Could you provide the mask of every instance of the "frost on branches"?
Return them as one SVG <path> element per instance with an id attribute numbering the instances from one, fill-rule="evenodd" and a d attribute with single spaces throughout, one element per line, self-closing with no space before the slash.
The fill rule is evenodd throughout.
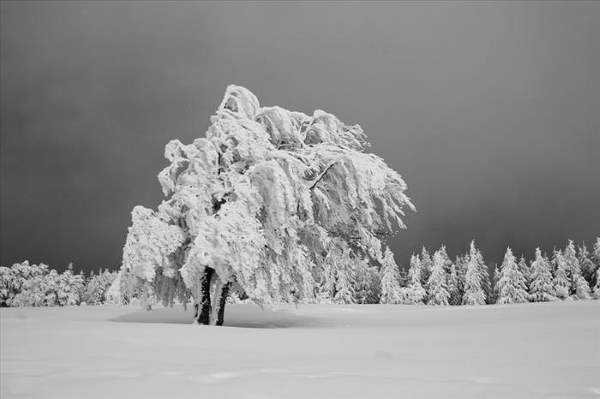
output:
<path id="1" fill-rule="evenodd" d="M 383 262 L 380 237 L 392 234 L 405 227 L 402 220 L 405 208 L 415 209 L 405 193 L 406 185 L 401 176 L 376 155 L 365 152 L 369 145 L 366 135 L 358 125 L 348 126 L 331 114 L 318 110 L 311 116 L 277 107 L 261 107 L 256 97 L 243 87 L 229 86 L 205 136 L 187 145 L 173 139 L 165 148 L 165 156 L 170 164 L 157 176 L 167 198 L 156 211 L 137 206 L 132 213 L 132 222 L 124 249 L 121 273 L 129 272 L 145 284 L 147 292 L 155 296 L 169 295 L 157 289 L 156 279 L 180 280 L 191 294 L 196 310 L 195 320 L 203 324 L 222 324 L 225 299 L 233 284 L 258 304 L 286 301 L 313 302 L 317 287 L 333 288 L 335 301 L 346 301 L 351 289 L 345 283 L 367 268 Z M 352 270 L 341 264 L 339 257 L 352 260 Z"/>

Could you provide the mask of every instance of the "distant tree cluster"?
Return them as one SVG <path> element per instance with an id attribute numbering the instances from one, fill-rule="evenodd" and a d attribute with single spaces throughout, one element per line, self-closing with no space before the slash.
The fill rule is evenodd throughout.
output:
<path id="1" fill-rule="evenodd" d="M 107 296 L 109 288 L 118 274 L 107 270 L 100 271 L 95 275 L 93 271 L 89 276 L 85 276 L 83 272 L 77 274 L 73 272 L 72 264 L 62 274 L 44 264 L 31 264 L 27 261 L 16 263 L 11 267 L 0 266 L 0 307 L 41 306 L 64 306 L 85 304 L 94 305 L 99 305 L 107 302 Z"/>
<path id="2" fill-rule="evenodd" d="M 600 238 L 596 239 L 591 255 L 584 244 L 576 248 L 574 242 L 569 240 L 564 250 L 554 249 L 551 259 L 537 247 L 533 259 L 528 262 L 523 255 L 518 260 L 509 247 L 500 266 L 494 265 L 492 276 L 484 261 L 483 256 L 472 241 L 468 252 L 451 262 L 444 245 L 431 256 L 427 249 L 423 248 L 420 254 L 411 256 L 410 263 L 407 273 L 401 273 L 390 258 L 381 270 L 381 303 L 423 304 L 432 305 L 464 305 L 503 304 L 600 298 Z"/>

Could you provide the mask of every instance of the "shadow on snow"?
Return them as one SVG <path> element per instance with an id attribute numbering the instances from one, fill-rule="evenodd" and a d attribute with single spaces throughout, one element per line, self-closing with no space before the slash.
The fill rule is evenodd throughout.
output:
<path id="1" fill-rule="evenodd" d="M 286 309 L 271 309 L 267 307 L 261 309 L 258 305 L 244 304 L 228 305 L 225 314 L 224 326 L 227 327 L 267 329 L 272 328 L 309 327 L 313 327 L 322 324 L 320 318 L 297 314 Z M 190 306 L 186 312 L 182 307 L 167 308 L 159 307 L 149 311 L 139 309 L 133 312 L 124 314 L 109 320 L 114 322 L 135 323 L 183 324 L 192 324 L 193 320 L 193 312 Z"/>

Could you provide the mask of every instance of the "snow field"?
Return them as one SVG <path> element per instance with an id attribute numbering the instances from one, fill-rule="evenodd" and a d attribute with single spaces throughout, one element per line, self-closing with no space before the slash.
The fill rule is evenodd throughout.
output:
<path id="1" fill-rule="evenodd" d="M 116 306 L 1 309 L 1 398 L 200 398 L 498 398 L 600 398 L 600 301 L 571 301 L 514 305 L 439 307 L 391 305 L 316 305 L 286 306 L 261 310 L 257 305 L 228 305 L 224 327 L 191 325 L 192 314 L 181 309 L 159 308 L 149 312 L 133 307 Z"/>

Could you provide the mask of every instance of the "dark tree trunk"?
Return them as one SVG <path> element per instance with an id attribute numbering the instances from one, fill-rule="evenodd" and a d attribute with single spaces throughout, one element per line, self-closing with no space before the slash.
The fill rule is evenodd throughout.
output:
<path id="1" fill-rule="evenodd" d="M 228 296 L 230 287 L 230 283 L 229 282 L 225 284 L 224 284 L 222 288 L 220 297 L 219 298 L 219 304 L 218 315 L 216 323 L 217 326 L 222 326 L 224 321 L 224 313 L 226 304 L 226 300 Z"/>
<path id="2" fill-rule="evenodd" d="M 201 283 L 202 298 L 200 299 L 200 303 L 195 305 L 195 313 L 196 321 L 200 324 L 208 325 L 209 323 L 211 307 L 210 291 L 210 287 L 213 273 L 214 273 L 214 269 L 210 268 L 206 268 Z"/>

